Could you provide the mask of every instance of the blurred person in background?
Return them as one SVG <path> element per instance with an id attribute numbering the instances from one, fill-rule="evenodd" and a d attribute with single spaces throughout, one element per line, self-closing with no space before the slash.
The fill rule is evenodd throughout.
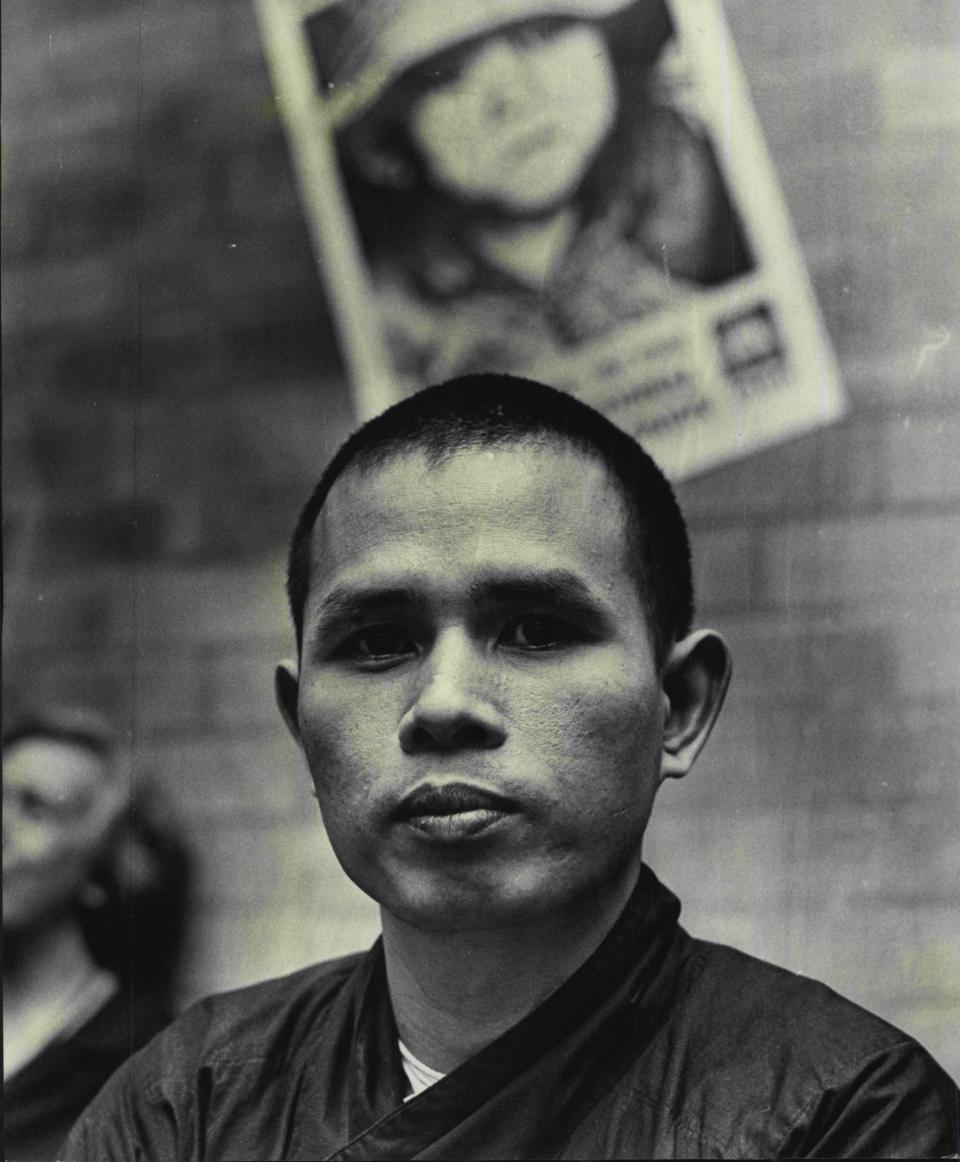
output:
<path id="1" fill-rule="evenodd" d="M 52 1159 L 68 1128 L 113 1071 L 172 1018 L 170 992 L 185 914 L 189 861 L 154 787 L 132 792 L 122 773 L 109 726 L 93 713 L 62 710 L 20 720 L 3 734 L 3 971 L 5 1158 L 11 1162 Z"/>
<path id="2" fill-rule="evenodd" d="M 379 301 L 387 341 L 400 372 L 423 384 L 474 370 L 525 372 L 628 321 L 636 321 L 700 287 L 714 286 L 751 267 L 744 235 L 708 140 L 694 118 L 671 103 L 656 67 L 673 29 L 663 0 L 505 0 L 466 6 L 442 0 L 359 0 L 328 6 L 307 20 L 321 90 L 327 94 L 347 187 Z"/>

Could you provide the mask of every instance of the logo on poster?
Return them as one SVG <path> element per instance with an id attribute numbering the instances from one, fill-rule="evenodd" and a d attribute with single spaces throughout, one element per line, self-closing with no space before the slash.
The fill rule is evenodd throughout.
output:
<path id="1" fill-rule="evenodd" d="M 725 373 L 734 387 L 748 391 L 777 386 L 785 382 L 786 362 L 786 351 L 770 304 L 764 302 L 721 318 L 716 322 L 715 329 Z"/>

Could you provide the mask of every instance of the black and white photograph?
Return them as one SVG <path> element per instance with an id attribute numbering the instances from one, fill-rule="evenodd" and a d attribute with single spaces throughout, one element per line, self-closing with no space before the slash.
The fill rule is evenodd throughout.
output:
<path id="1" fill-rule="evenodd" d="M 3 536 L 3 1158 L 8 1162 L 272 1159 L 960 1157 L 960 456 L 960 198 L 960 8 L 949 0 L 325 0 L 6 0 L 2 16 Z"/>

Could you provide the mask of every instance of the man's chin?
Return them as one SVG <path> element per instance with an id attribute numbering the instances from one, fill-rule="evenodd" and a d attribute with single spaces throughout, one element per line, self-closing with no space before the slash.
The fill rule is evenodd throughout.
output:
<path id="1" fill-rule="evenodd" d="M 499 874 L 487 867 L 481 876 L 419 873 L 405 877 L 385 890 L 372 893 L 382 910 L 403 923 L 423 931 L 442 933 L 494 931 L 539 923 L 565 909 L 571 897 L 579 895 L 578 885 L 565 885 L 545 869 L 527 871 L 502 869 Z"/>

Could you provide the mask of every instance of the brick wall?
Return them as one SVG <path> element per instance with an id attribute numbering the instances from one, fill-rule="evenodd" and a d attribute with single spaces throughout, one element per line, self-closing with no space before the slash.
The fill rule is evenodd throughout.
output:
<path id="1" fill-rule="evenodd" d="M 262 57 L 252 5 L 236 0 L 117 4 L 104 0 L 13 0 L 5 6 L 4 367 L 5 697 L 12 702 L 93 702 L 113 714 L 131 740 L 131 778 L 155 777 L 167 788 L 197 854 L 196 906 L 181 987 L 184 999 L 365 944 L 374 929 L 374 909 L 345 883 L 327 847 L 299 760 L 272 704 L 272 667 L 291 646 L 281 587 L 285 542 L 305 493 L 351 424 L 349 403 Z"/>
<path id="2" fill-rule="evenodd" d="M 8 0 L 4 14 L 4 690 L 9 700 L 89 700 L 114 714 L 131 739 L 131 778 L 154 776 L 169 790 L 199 857 L 196 901 L 181 989 L 184 999 L 366 944 L 375 929 L 375 911 L 340 874 L 321 832 L 297 755 L 272 709 L 271 665 L 290 645 L 281 596 L 283 540 L 310 481 L 349 425 L 349 405 L 259 47 L 252 10 L 245 0 L 146 0 L 134 6 L 99 0 Z M 845 422 L 682 486 L 693 529 L 702 615 L 728 635 L 737 661 L 734 686 L 714 740 L 689 780 L 666 788 L 649 838 L 649 860 L 683 898 L 689 927 L 823 979 L 920 1036 L 954 1072 L 960 1072 L 957 806 L 960 617 L 958 348 L 960 107 L 955 75 L 960 9 L 950 0 L 808 0 L 803 4 L 728 0 L 725 6 L 854 403 Z"/>
<path id="3" fill-rule="evenodd" d="M 899 4 L 872 0 L 794 4 L 727 0 L 725 8 L 852 399 L 851 415 L 841 424 L 682 486 L 680 499 L 691 519 L 703 617 L 727 634 L 735 656 L 735 681 L 715 738 L 686 783 L 667 787 L 649 839 L 649 859 L 682 895 L 689 927 L 823 979 L 921 1037 L 955 1073 L 960 1071 L 960 914 L 958 663 L 960 640 L 960 360 L 956 332 L 960 303 L 959 94 L 955 77 L 960 8 L 949 3 Z"/>

